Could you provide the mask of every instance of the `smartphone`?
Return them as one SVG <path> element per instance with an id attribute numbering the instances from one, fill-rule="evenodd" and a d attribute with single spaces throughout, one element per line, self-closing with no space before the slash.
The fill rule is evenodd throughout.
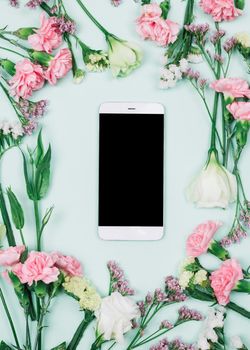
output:
<path id="1" fill-rule="evenodd" d="M 100 106 L 99 126 L 99 236 L 105 240 L 159 240 L 163 235 L 164 230 L 163 219 L 164 183 L 164 107 L 158 103 L 105 103 Z"/>

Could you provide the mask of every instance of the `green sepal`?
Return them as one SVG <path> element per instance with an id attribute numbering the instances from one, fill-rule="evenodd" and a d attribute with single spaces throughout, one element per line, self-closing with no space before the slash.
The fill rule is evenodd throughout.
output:
<path id="1" fill-rule="evenodd" d="M 160 3 L 160 7 L 162 11 L 161 17 L 164 19 L 167 19 L 169 11 L 171 6 L 170 5 L 170 0 L 164 0 Z"/>
<path id="2" fill-rule="evenodd" d="M 27 40 L 29 36 L 35 33 L 35 29 L 37 28 L 26 27 L 22 27 L 24 28 L 20 28 L 13 32 L 13 36 L 14 35 L 19 38 L 23 40 Z"/>
<path id="3" fill-rule="evenodd" d="M 237 121 L 236 126 L 236 137 L 237 143 L 239 148 L 243 148 L 246 145 L 248 137 L 248 133 L 249 131 L 250 125 L 249 121 L 245 121 L 241 120 L 243 121 Z"/>
<path id="4" fill-rule="evenodd" d="M 209 252 L 217 257 L 221 260 L 224 261 L 230 259 L 230 255 L 228 251 L 218 242 L 219 241 L 213 240 L 210 245 L 208 249 Z"/>
<path id="5" fill-rule="evenodd" d="M 63 343 L 51 349 L 52 350 L 66 350 L 67 349 L 66 342 Z"/>
<path id="6" fill-rule="evenodd" d="M 1 67 L 6 71 L 9 75 L 14 76 L 16 71 L 15 66 L 15 64 L 11 61 L 7 59 L 1 59 L 0 62 Z"/>
<path id="7" fill-rule="evenodd" d="M 23 210 L 20 203 L 14 193 L 11 189 L 10 186 L 7 190 L 7 195 L 8 197 L 11 210 L 12 220 L 16 228 L 16 229 L 21 230 L 24 226 L 24 215 Z"/>
<path id="8" fill-rule="evenodd" d="M 53 56 L 45 52 L 36 51 L 32 50 L 29 50 L 28 52 L 31 59 L 39 63 L 43 66 L 49 66 L 49 62 L 53 59 Z"/>
<path id="9" fill-rule="evenodd" d="M 245 6 L 245 0 L 234 0 L 235 7 L 238 9 L 243 10 Z"/>
<path id="10" fill-rule="evenodd" d="M 35 293 L 38 298 L 43 298 L 47 295 L 48 291 L 48 285 L 41 281 L 39 281 L 35 283 L 33 287 Z"/>
<path id="11" fill-rule="evenodd" d="M 57 280 L 49 285 L 48 290 L 49 295 L 53 298 L 54 297 L 60 292 L 62 285 L 64 281 L 64 277 L 63 273 L 60 273 Z"/>

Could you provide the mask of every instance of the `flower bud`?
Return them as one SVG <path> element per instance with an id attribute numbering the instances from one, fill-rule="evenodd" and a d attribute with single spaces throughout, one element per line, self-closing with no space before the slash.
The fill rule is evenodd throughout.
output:
<path id="1" fill-rule="evenodd" d="M 237 143 L 240 148 L 242 148 L 246 145 L 248 136 L 248 132 L 250 127 L 250 125 L 249 121 L 238 121 L 236 125 L 236 137 Z"/>
<path id="2" fill-rule="evenodd" d="M 75 72 L 74 75 L 73 82 L 76 84 L 80 84 L 83 80 L 84 79 L 86 74 L 84 70 L 83 72 L 83 70 L 78 68 Z"/>
<path id="3" fill-rule="evenodd" d="M 28 27 L 23 27 L 25 28 L 20 28 L 13 32 L 13 36 L 14 35 L 19 38 L 23 40 L 27 40 L 30 35 L 34 34 L 34 28 Z"/>
<path id="4" fill-rule="evenodd" d="M 7 59 L 3 59 L 1 60 L 0 61 L 0 65 L 9 75 L 13 76 L 15 73 L 15 64 L 11 61 Z"/>

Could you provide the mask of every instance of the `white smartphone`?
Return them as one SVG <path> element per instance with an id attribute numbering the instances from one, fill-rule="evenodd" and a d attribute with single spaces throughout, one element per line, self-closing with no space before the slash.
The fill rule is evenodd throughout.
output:
<path id="1" fill-rule="evenodd" d="M 163 219 L 164 177 L 164 107 L 158 103 L 105 103 L 100 106 L 99 127 L 99 235 L 103 240 L 159 240 L 163 235 L 164 230 Z"/>

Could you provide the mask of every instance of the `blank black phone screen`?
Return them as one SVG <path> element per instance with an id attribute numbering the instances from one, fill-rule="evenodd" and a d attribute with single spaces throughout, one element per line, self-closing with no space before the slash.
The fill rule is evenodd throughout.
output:
<path id="1" fill-rule="evenodd" d="M 99 149 L 99 226 L 163 226 L 163 211 L 164 147 L 164 115 L 138 114 L 100 114 L 100 119 L 99 132 L 100 136 Z"/>

